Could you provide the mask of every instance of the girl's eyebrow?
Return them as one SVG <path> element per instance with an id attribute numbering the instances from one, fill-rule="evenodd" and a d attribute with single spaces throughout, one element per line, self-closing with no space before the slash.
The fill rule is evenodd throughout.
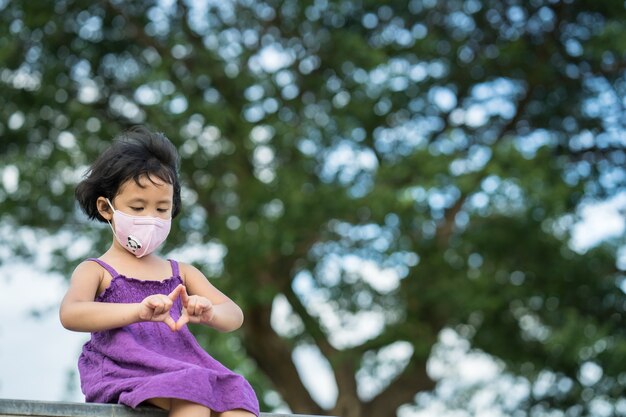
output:
<path id="1" fill-rule="evenodd" d="M 146 203 L 146 200 L 140 197 L 137 197 L 130 200 L 129 199 L 129 203 Z M 171 204 L 173 200 L 169 199 L 162 199 L 155 202 L 158 204 Z"/>

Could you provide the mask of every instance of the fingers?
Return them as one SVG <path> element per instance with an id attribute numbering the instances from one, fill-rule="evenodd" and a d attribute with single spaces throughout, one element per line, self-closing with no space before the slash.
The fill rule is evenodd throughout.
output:
<path id="1" fill-rule="evenodd" d="M 152 316 L 157 316 L 163 314 L 164 312 L 168 312 L 173 304 L 172 300 L 167 297 L 159 295 L 148 297 L 147 301 L 147 305 L 152 311 Z"/>
<path id="2" fill-rule="evenodd" d="M 170 295 L 157 294 L 146 298 L 142 303 L 145 306 L 142 313 L 140 313 L 140 318 L 144 320 L 156 322 L 162 321 L 173 331 L 178 330 L 176 323 L 170 314 L 171 308 L 175 302 L 169 297 L 180 292 L 179 288 L 173 291 Z"/>
<path id="3" fill-rule="evenodd" d="M 167 295 L 163 295 L 159 294 L 147 297 L 143 302 L 145 314 L 140 317 L 144 320 L 155 321 L 162 321 L 173 331 L 177 331 L 184 327 L 187 323 L 204 323 L 208 324 L 213 318 L 215 314 L 214 307 L 211 301 L 207 298 L 195 295 L 189 296 L 184 285 L 180 283 L 172 292 Z M 178 297 L 181 299 L 182 308 L 180 313 L 180 317 L 175 321 L 170 311 Z"/>
<path id="4" fill-rule="evenodd" d="M 174 322 L 174 320 L 169 313 L 164 321 L 173 331 L 177 331 L 183 328 L 190 320 L 186 308 L 189 298 L 189 297 L 186 291 L 186 288 L 183 284 L 179 284 L 167 297 L 173 302 L 180 297 L 183 308 L 181 310 L 181 314 L 178 320 Z"/>
<path id="5" fill-rule="evenodd" d="M 179 284 L 168 296 L 168 297 L 172 302 L 179 298 L 179 297 L 181 293 L 185 288 L 183 284 Z"/>
<path id="6" fill-rule="evenodd" d="M 175 324 L 175 329 L 178 330 L 182 329 L 188 322 L 189 324 L 190 319 L 185 308 L 184 307 L 181 311 L 181 315 L 178 320 Z"/>
<path id="7" fill-rule="evenodd" d="M 188 294 L 186 290 L 186 287 L 181 284 L 180 287 L 182 287 L 181 292 L 180 290 L 180 295 L 183 307 L 185 307 L 186 308 L 188 306 L 189 298 Z"/>
<path id="8" fill-rule="evenodd" d="M 188 303 L 187 307 L 187 311 L 190 316 L 198 316 L 202 313 L 203 309 L 203 305 L 200 302 L 200 301 L 199 297 L 190 297 Z"/>
<path id="9" fill-rule="evenodd" d="M 189 321 L 193 323 L 209 322 L 212 318 L 214 314 L 213 305 L 210 300 L 204 297 L 196 296 L 189 296 L 188 299 L 187 305 L 184 309 L 189 317 Z"/>
<path id="10" fill-rule="evenodd" d="M 172 317 L 168 314 L 163 321 L 172 331 L 176 331 L 179 330 L 178 323 L 174 321 Z"/>
<path id="11" fill-rule="evenodd" d="M 187 313 L 191 316 L 196 316 L 198 315 L 196 311 L 198 307 L 198 298 L 196 297 L 192 297 L 188 299 L 188 302 L 186 307 Z"/>

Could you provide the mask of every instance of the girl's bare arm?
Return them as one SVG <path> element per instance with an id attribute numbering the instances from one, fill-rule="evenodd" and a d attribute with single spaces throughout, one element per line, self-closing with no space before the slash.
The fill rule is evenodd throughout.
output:
<path id="1" fill-rule="evenodd" d="M 196 322 L 192 318 L 190 321 L 204 324 L 222 332 L 229 332 L 240 328 L 243 323 L 244 317 L 241 308 L 228 297 L 211 284 L 204 275 L 196 268 L 188 264 L 180 263 L 180 268 L 185 284 L 187 292 L 192 300 L 194 296 L 206 299 L 212 311 L 208 314 L 198 314 Z M 193 304 L 203 306 L 207 305 L 206 300 L 198 300 Z M 192 308 L 188 308 L 188 315 L 193 316 Z M 195 312 L 200 312 L 203 307 L 197 307 Z"/>
<path id="2" fill-rule="evenodd" d="M 95 262 L 85 261 L 77 266 L 71 277 L 70 285 L 66 294 L 62 301 L 59 312 L 62 325 L 69 330 L 85 332 L 92 332 L 121 327 L 139 321 L 139 311 L 138 304 L 103 303 L 94 301 L 100 282 L 103 277 L 103 270 Z"/>

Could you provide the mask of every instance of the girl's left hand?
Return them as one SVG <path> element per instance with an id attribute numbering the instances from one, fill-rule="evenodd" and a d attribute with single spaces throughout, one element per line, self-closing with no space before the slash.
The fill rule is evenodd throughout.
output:
<path id="1" fill-rule="evenodd" d="M 195 323 L 210 324 L 215 314 L 212 302 L 206 298 L 201 296 L 195 295 L 190 296 L 187 294 L 186 287 L 184 287 L 180 293 L 183 308 L 181 312 L 181 316 L 177 324 L 178 329 L 187 323 Z"/>

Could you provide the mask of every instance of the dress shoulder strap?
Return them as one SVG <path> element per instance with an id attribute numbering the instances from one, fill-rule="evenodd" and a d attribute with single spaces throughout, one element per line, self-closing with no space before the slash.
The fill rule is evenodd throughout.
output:
<path id="1" fill-rule="evenodd" d="M 170 262 L 172 270 L 172 276 L 174 277 L 178 277 L 180 276 L 179 265 L 177 261 L 172 259 L 168 259 L 169 263 Z"/>
<path id="2" fill-rule="evenodd" d="M 115 269 L 105 262 L 97 258 L 88 258 L 87 261 L 92 261 L 97 263 L 105 269 L 114 278 L 119 275 Z"/>

